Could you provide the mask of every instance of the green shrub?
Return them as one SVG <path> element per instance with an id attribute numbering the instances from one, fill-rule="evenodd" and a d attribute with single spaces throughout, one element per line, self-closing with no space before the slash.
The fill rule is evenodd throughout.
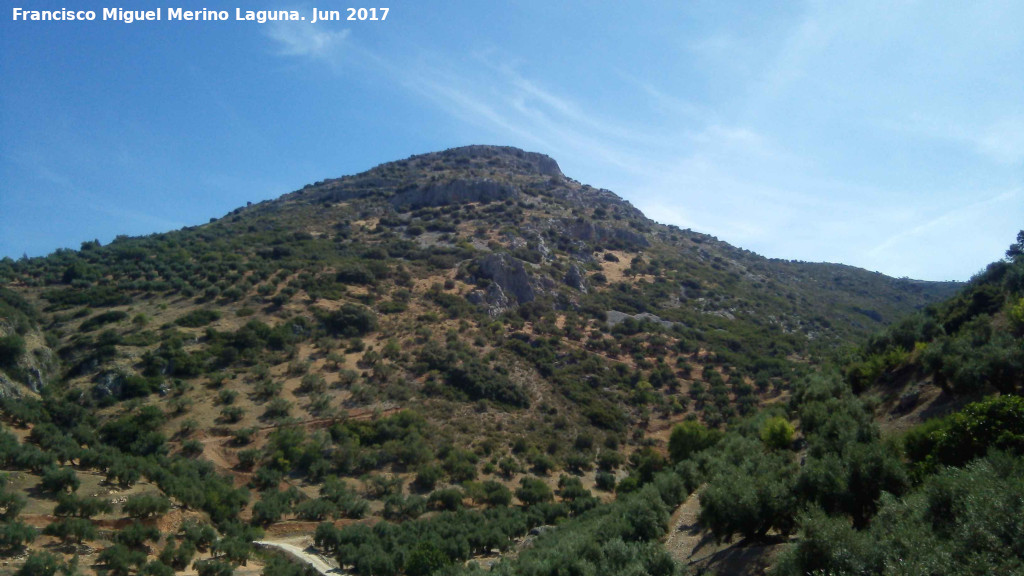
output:
<path id="1" fill-rule="evenodd" d="M 357 337 L 364 336 L 376 330 L 377 323 L 375 315 L 369 310 L 363 307 L 351 304 L 344 304 L 340 309 L 333 311 L 316 310 L 317 315 L 328 331 L 332 334 L 343 337 Z"/>
<path id="2" fill-rule="evenodd" d="M 235 573 L 233 565 L 218 559 L 208 559 L 194 562 L 193 566 L 199 576 L 231 576 Z"/>
<path id="3" fill-rule="evenodd" d="M 404 565 L 404 572 L 409 576 L 429 576 L 450 563 L 450 559 L 434 545 L 428 542 L 421 542 L 416 547 L 408 556 Z"/>
<path id="4" fill-rule="evenodd" d="M 64 492 L 73 492 L 77 490 L 80 485 L 80 481 L 72 468 L 64 467 L 50 466 L 44 470 L 39 486 L 40 490 L 53 493 Z"/>
<path id="5" fill-rule="evenodd" d="M 428 499 L 429 503 L 435 507 L 442 510 L 456 511 L 462 508 L 462 502 L 465 495 L 462 490 L 455 488 L 445 488 L 433 492 Z"/>
<path id="6" fill-rule="evenodd" d="M 533 506 L 545 502 L 550 502 L 553 498 L 553 494 L 551 490 L 543 480 L 535 477 L 525 477 L 520 479 L 520 487 L 515 491 L 515 495 L 525 506 Z"/>
<path id="7" fill-rule="evenodd" d="M 57 499 L 58 502 L 53 513 L 58 516 L 74 516 L 84 518 L 90 518 L 98 514 L 112 512 L 112 506 L 109 501 L 103 498 L 87 497 L 81 497 L 74 494 L 59 493 Z"/>
<path id="8" fill-rule="evenodd" d="M 595 484 L 598 489 L 603 491 L 610 492 L 615 491 L 616 483 L 616 479 L 614 473 L 602 470 L 597 472 L 595 479 Z"/>
<path id="9" fill-rule="evenodd" d="M 140 494 L 129 496 L 122 505 L 122 511 L 127 515 L 134 518 L 147 518 L 166 514 L 170 508 L 170 502 L 166 497 L 156 494 Z"/>
<path id="10" fill-rule="evenodd" d="M 484 502 L 491 506 L 507 506 L 511 503 L 512 495 L 511 491 L 503 484 L 494 480 L 488 480 L 483 482 L 482 486 Z"/>
<path id="11" fill-rule="evenodd" d="M 673 427 L 669 440 L 669 454 L 673 463 L 681 462 L 689 458 L 693 455 L 714 445 L 721 437 L 721 433 L 717 430 L 709 429 L 695 420 L 688 420 Z"/>
<path id="12" fill-rule="evenodd" d="M 19 520 L 8 520 L 0 524 L 0 554 L 7 556 L 12 556 L 22 552 L 29 543 L 33 542 L 39 531 Z"/>
<path id="13" fill-rule="evenodd" d="M 196 328 L 204 326 L 220 319 L 221 313 L 215 310 L 203 309 L 197 309 L 191 311 L 184 315 L 178 318 L 175 322 L 179 326 Z"/>
<path id="14" fill-rule="evenodd" d="M 298 494 L 294 489 L 284 492 L 274 489 L 263 492 L 259 501 L 253 506 L 252 513 L 252 522 L 262 526 L 266 526 L 280 520 L 282 516 L 292 513 L 293 504 L 298 498 Z"/>
<path id="15" fill-rule="evenodd" d="M 12 334 L 8 336 L 0 337 L 0 368 L 8 368 L 14 366 L 25 351 L 25 341 L 19 334 Z"/>
<path id="16" fill-rule="evenodd" d="M 146 541 L 155 542 L 161 539 L 161 532 L 154 526 L 146 525 L 136 521 L 126 527 L 119 529 L 113 536 L 113 540 L 117 543 L 122 544 L 133 549 L 144 549 Z"/>
<path id="17" fill-rule="evenodd" d="M 128 317 L 128 313 L 123 311 L 108 311 L 88 319 L 81 324 L 80 331 L 85 332 L 91 331 L 101 326 L 112 323 L 122 321 Z"/>
<path id="18" fill-rule="evenodd" d="M 1004 454 L 995 454 L 988 458 L 975 461 L 963 468 L 948 468 L 926 478 L 920 489 L 901 498 L 886 495 L 881 498 L 878 512 L 866 528 L 857 531 L 846 518 L 829 517 L 819 509 L 814 509 L 800 518 L 801 538 L 782 554 L 774 573 L 780 576 L 811 574 L 881 574 L 898 565 L 900 574 L 1010 574 L 1020 570 L 1024 536 L 1018 525 L 1024 506 L 1019 496 L 1024 489 L 1022 459 Z"/>
<path id="19" fill-rule="evenodd" d="M 51 553 L 46 551 L 34 551 L 28 557 L 23 565 L 15 572 L 15 576 L 54 576 L 60 566 L 59 559 Z"/>
<path id="20" fill-rule="evenodd" d="M 793 427 L 786 418 L 780 417 L 774 417 L 767 420 L 762 426 L 760 430 L 760 437 L 763 443 L 771 449 L 778 450 L 785 450 L 791 448 L 795 431 Z"/>
<path id="21" fill-rule="evenodd" d="M 907 456 L 924 470 L 931 470 L 941 465 L 961 466 L 974 459 L 983 456 L 992 448 L 1008 451 L 1018 454 L 1024 454 L 1024 398 L 1017 396 L 998 396 L 976 403 L 969 404 L 961 411 L 941 419 L 929 421 L 908 432 L 903 439 Z"/>
<path id="22" fill-rule="evenodd" d="M 425 491 L 432 491 L 442 478 L 444 473 L 440 466 L 433 464 L 425 464 L 419 468 L 413 483 L 418 489 Z"/>
<path id="23" fill-rule="evenodd" d="M 788 452 L 765 453 L 759 441 L 733 436 L 725 442 L 707 486 L 700 494 L 700 522 L 709 528 L 718 540 L 725 540 L 738 533 L 745 537 L 762 538 L 773 528 L 786 535 L 793 529 L 797 504 L 794 490 L 797 468 Z"/>
<path id="24" fill-rule="evenodd" d="M 67 544 L 71 543 L 80 544 L 84 541 L 95 539 L 97 535 L 97 529 L 89 519 L 71 517 L 69 518 L 62 518 L 47 525 L 43 530 L 43 534 L 57 537 Z"/>

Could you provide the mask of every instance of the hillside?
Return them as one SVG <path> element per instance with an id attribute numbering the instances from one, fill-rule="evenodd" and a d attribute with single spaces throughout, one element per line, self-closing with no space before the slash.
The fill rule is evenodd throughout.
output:
<path id="1" fill-rule="evenodd" d="M 509 148 L 472 146 L 390 162 L 361 174 L 322 182 L 181 231 L 59 251 L 45 258 L 0 262 L 0 383 L 5 421 L 3 452 L 11 493 L 27 496 L 28 508 L 5 516 L 7 534 L 31 523 L 45 532 L 33 542 L 69 558 L 83 553 L 82 570 L 134 571 L 153 563 L 177 569 L 195 559 L 240 566 L 256 533 L 312 535 L 320 521 L 337 525 L 438 518 L 467 508 L 497 525 L 488 540 L 438 550 L 448 563 L 507 549 L 528 527 L 565 520 L 646 485 L 667 464 L 669 430 L 688 418 L 712 429 L 738 425 L 762 406 L 784 406 L 795 383 L 840 349 L 951 295 L 961 286 L 892 278 L 846 266 L 770 260 L 700 233 L 655 223 L 612 193 L 567 178 L 550 157 Z M 354 568 L 359 573 L 389 573 L 386 560 Z M 387 554 L 346 552 L 336 544 L 338 557 L 370 560 Z M 221 548 L 203 545 L 200 526 L 211 526 Z M 407 562 L 391 556 L 391 572 L 417 573 Z M 9 537 L 4 550 L 18 555 L 25 540 Z M 142 535 L 122 542 L 128 527 Z"/>
<path id="2" fill-rule="evenodd" d="M 1024 534 L 1020 527 L 1024 489 L 1024 345 L 1024 234 L 1022 230 L 1002 261 L 994 262 L 976 276 L 954 297 L 924 309 L 872 337 L 852 355 L 817 379 L 797 386 L 792 407 L 807 443 L 807 455 L 788 488 L 795 508 L 804 510 L 796 522 L 800 529 L 796 542 L 780 559 L 775 574 L 832 573 L 1020 574 L 1024 567 Z M 778 527 L 795 520 L 780 514 Z"/>

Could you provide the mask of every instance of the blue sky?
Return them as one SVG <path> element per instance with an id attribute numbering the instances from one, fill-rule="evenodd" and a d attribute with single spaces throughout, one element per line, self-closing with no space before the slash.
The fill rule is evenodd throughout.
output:
<path id="1" fill-rule="evenodd" d="M 1024 3 L 1018 2 L 604 2 L 380 2 L 391 9 L 386 22 L 308 22 L 313 7 L 339 9 L 343 6 L 275 1 L 143 4 L 165 8 L 162 22 L 12 22 L 12 1 L 0 2 L 0 256 L 42 255 L 95 238 L 106 244 L 118 234 L 139 235 L 203 223 L 248 202 L 273 198 L 314 181 L 356 172 L 411 155 L 472 143 L 511 145 L 549 154 L 576 180 L 615 191 L 655 220 L 701 231 L 770 257 L 846 263 L 896 276 L 963 281 L 1003 254 L 1024 223 Z M 298 10 L 308 21 L 294 23 L 166 22 L 167 6 L 191 9 Z M 85 0 L 73 4 L 82 10 L 119 6 Z M 32 9 L 60 9 L 62 4 L 37 0 Z"/>

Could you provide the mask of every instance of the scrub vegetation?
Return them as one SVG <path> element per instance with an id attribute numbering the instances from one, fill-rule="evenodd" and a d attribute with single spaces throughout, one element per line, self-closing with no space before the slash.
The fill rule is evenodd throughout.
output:
<path id="1" fill-rule="evenodd" d="M 303 535 L 346 570 L 361 575 L 491 573 L 506 574 L 682 574 L 690 570 L 664 549 L 670 514 L 696 490 L 702 525 L 715 541 L 771 544 L 776 573 L 884 573 L 900 558 L 917 566 L 953 566 L 963 574 L 1020 570 L 1019 502 L 1022 347 L 1024 328 L 1024 238 L 966 286 L 895 279 L 845 266 L 769 260 L 702 234 L 654 223 L 616 196 L 566 178 L 550 158 L 509 148 L 467 147 L 385 164 L 366 173 L 323 182 L 182 231 L 60 250 L 44 258 L 0 261 L 0 469 L 0 550 L 20 574 L 229 574 L 254 567 L 268 576 L 300 574 L 304 569 L 252 546 L 260 538 Z M 907 390 L 936 390 L 935 415 L 893 432 L 878 424 L 898 407 L 916 413 Z"/>

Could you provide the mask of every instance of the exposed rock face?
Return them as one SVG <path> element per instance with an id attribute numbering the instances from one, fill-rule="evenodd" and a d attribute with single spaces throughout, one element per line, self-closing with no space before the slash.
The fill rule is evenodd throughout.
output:
<path id="1" fill-rule="evenodd" d="M 647 321 L 659 324 L 667 328 L 671 328 L 675 323 L 664 319 L 652 313 L 645 312 L 633 315 L 619 311 L 611 310 L 607 312 L 607 321 L 610 326 L 614 326 L 628 319 L 633 319 L 639 322 Z"/>
<path id="2" fill-rule="evenodd" d="M 493 317 L 515 308 L 519 305 L 533 301 L 537 295 L 537 281 L 526 270 L 522 262 L 506 253 L 487 255 L 475 263 L 477 278 L 490 280 L 490 284 L 484 289 L 475 290 L 467 295 L 467 299 L 474 304 L 487 307 L 489 315 Z M 549 278 L 547 283 L 552 284 Z"/>
<path id="3" fill-rule="evenodd" d="M 43 371 L 39 367 L 32 365 L 28 370 L 28 386 L 33 392 L 40 393 L 46 382 L 46 377 Z"/>
<path id="4" fill-rule="evenodd" d="M 17 366 L 20 370 L 20 381 L 14 379 L 0 371 L 0 396 L 17 397 L 22 397 L 25 391 L 39 393 L 46 384 L 54 379 L 60 371 L 60 361 L 56 353 L 45 345 L 45 339 L 41 331 L 35 327 L 24 333 L 25 350 L 16 360 Z M 0 318 L 0 338 L 17 333 L 14 324 L 6 318 Z M 22 386 L 27 390 L 21 391 Z"/>
<path id="5" fill-rule="evenodd" d="M 426 185 L 409 190 L 400 191 L 390 198 L 390 203 L 394 206 L 414 209 L 426 206 L 438 206 L 474 202 L 485 202 L 503 201 L 507 199 L 519 199 L 519 192 L 513 186 L 488 179 L 458 179 L 445 182 L 430 183 Z"/>
<path id="6" fill-rule="evenodd" d="M 649 247 L 649 241 L 640 233 L 621 228 L 609 228 L 597 225 L 590 221 L 574 221 L 567 224 L 566 233 L 572 237 L 587 242 L 608 240 L 613 239 L 631 247 Z"/>
<path id="7" fill-rule="evenodd" d="M 24 397 L 24 387 L 9 378 L 2 372 L 0 372 L 0 399 L 9 398 L 13 398 L 15 399 Z"/>
<path id="8" fill-rule="evenodd" d="M 534 154 L 538 173 L 550 176 L 561 176 L 563 175 L 556 161 L 548 156 L 539 154 Z"/>
<path id="9" fill-rule="evenodd" d="M 100 374 L 94 380 L 97 384 L 92 388 L 92 393 L 95 399 L 101 401 L 111 398 L 117 398 L 121 396 L 125 379 L 124 373 L 110 371 Z"/>
<path id="10" fill-rule="evenodd" d="M 511 295 L 521 304 L 533 301 L 536 296 L 531 280 L 524 267 L 522 262 L 507 254 L 490 254 L 480 260 L 479 265 L 480 274 L 485 278 L 489 279 L 499 286 L 506 295 Z"/>
<path id="11" fill-rule="evenodd" d="M 573 264 L 566 274 L 563 280 L 565 284 L 583 293 L 587 293 L 587 288 L 585 278 L 583 274 L 575 264 Z"/>
<path id="12" fill-rule="evenodd" d="M 487 307 L 488 315 L 492 317 L 496 317 L 507 311 L 514 309 L 516 305 L 515 301 L 510 300 L 498 284 L 491 284 L 486 291 L 482 290 L 476 290 L 467 295 L 467 299 L 474 304 Z"/>

